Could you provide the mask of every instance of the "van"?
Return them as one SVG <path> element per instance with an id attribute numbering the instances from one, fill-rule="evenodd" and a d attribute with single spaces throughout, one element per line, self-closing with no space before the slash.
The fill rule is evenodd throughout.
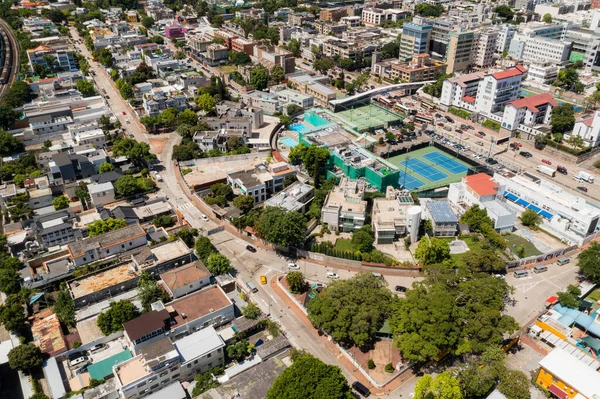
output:
<path id="1" fill-rule="evenodd" d="M 536 266 L 533 268 L 533 272 L 536 273 L 540 273 L 544 272 L 548 270 L 547 266 L 539 265 L 541 266 Z"/>
<path id="2" fill-rule="evenodd" d="M 518 270 L 513 273 L 514 277 L 519 278 L 526 277 L 530 274 L 527 271 L 523 270 Z"/>
<path id="3" fill-rule="evenodd" d="M 255 286 L 253 282 L 249 281 L 246 284 L 248 288 L 249 288 L 252 293 L 254 293 L 258 292 L 258 290 L 256 286 Z"/>
<path id="4" fill-rule="evenodd" d="M 565 257 L 564 258 L 560 258 L 557 262 L 558 265 L 561 266 L 565 264 L 566 264 L 570 263 L 570 259 Z"/>
<path id="5" fill-rule="evenodd" d="M 352 388 L 362 395 L 362 396 L 366 397 L 370 396 L 371 393 L 369 389 L 361 383 L 359 381 L 355 381 L 352 385 Z"/>

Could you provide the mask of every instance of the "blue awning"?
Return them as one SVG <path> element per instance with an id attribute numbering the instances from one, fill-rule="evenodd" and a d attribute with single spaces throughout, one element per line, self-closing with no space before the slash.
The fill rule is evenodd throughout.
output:
<path id="1" fill-rule="evenodd" d="M 45 293 L 45 291 L 42 291 L 42 292 L 35 294 L 30 298 L 29 305 L 32 305 L 40 299 Z"/>
<path id="2" fill-rule="evenodd" d="M 547 219 L 551 219 L 553 216 L 554 215 L 544 210 L 540 211 L 539 214 L 543 217 Z"/>
<path id="3" fill-rule="evenodd" d="M 539 213 L 541 210 L 542 209 L 532 204 L 531 204 L 526 208 L 533 210 L 537 213 Z"/>
<path id="4" fill-rule="evenodd" d="M 522 199 L 519 199 L 515 202 L 517 202 L 517 204 L 524 206 L 522 207 L 527 207 L 530 203 Z"/>
<path id="5" fill-rule="evenodd" d="M 510 192 L 505 192 L 504 194 L 504 198 L 505 197 L 511 200 L 512 201 L 517 201 L 518 199 L 518 197 L 513 194 L 509 193 Z"/>

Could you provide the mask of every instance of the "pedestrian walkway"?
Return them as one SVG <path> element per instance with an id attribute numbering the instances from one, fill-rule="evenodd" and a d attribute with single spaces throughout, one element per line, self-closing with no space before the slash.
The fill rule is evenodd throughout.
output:
<path id="1" fill-rule="evenodd" d="M 184 210 L 187 209 L 194 208 L 194 204 L 190 202 L 186 202 L 188 203 L 181 204 L 176 207 L 180 210 Z"/>

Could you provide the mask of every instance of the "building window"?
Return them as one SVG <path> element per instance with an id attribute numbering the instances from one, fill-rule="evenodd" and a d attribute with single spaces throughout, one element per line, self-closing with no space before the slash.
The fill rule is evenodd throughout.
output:
<path id="1" fill-rule="evenodd" d="M 145 381 L 137 385 L 138 388 L 140 388 L 146 385 L 146 382 Z"/>
<path id="2" fill-rule="evenodd" d="M 210 353 L 208 354 L 207 354 L 206 358 L 209 358 L 213 355 Z"/>

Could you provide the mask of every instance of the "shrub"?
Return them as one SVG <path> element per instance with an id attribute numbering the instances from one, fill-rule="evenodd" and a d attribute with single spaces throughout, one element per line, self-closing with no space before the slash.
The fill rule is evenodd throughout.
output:
<path id="1" fill-rule="evenodd" d="M 488 120 L 484 121 L 482 125 L 496 131 L 499 131 L 501 126 L 500 123 L 487 119 Z"/>
<path id="2" fill-rule="evenodd" d="M 79 341 L 74 341 L 73 344 L 73 348 L 78 348 L 83 344 Z"/>
<path id="3" fill-rule="evenodd" d="M 367 366 L 368 368 L 368 369 L 372 370 L 373 369 L 376 367 L 374 362 L 371 358 L 370 360 L 369 358 Z"/>
<path id="4" fill-rule="evenodd" d="M 595 162 L 594 162 L 593 166 L 596 168 L 600 169 L 600 160 L 599 160 Z"/>
<path id="5" fill-rule="evenodd" d="M 392 364 L 393 363 L 390 363 L 386 364 L 385 368 L 385 372 L 389 373 L 393 373 L 395 369 L 394 368 Z"/>
<path id="6" fill-rule="evenodd" d="M 469 112 L 468 111 L 452 107 L 450 107 L 448 111 L 453 114 L 460 117 L 465 119 L 469 119 L 472 114 Z"/>

